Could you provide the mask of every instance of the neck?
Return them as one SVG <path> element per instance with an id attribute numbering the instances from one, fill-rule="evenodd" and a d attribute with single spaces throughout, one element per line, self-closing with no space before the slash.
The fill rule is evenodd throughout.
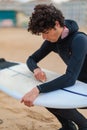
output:
<path id="1" fill-rule="evenodd" d="M 69 30 L 65 25 L 64 27 L 61 34 L 61 39 L 63 39 L 68 36 L 69 32 Z"/>

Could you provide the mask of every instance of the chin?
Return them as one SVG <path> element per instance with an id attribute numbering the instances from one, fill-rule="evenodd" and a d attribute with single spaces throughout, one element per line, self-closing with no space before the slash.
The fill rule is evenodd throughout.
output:
<path id="1" fill-rule="evenodd" d="M 56 40 L 51 40 L 50 42 L 54 43 L 58 41 Z"/>
<path id="2" fill-rule="evenodd" d="M 57 41 L 58 40 L 46 40 L 53 43 Z"/>

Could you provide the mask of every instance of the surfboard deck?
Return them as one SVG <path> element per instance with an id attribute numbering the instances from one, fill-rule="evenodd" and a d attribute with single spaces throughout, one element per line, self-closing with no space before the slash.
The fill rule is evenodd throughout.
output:
<path id="1" fill-rule="evenodd" d="M 30 72 L 30 71 L 26 65 L 27 64 L 11 62 L 11 66 L 9 61 L 6 66 L 5 61 L 3 62 L 5 67 L 4 68 L 2 64 L 1 66 L 0 73 L 0 90 L 15 98 L 20 100 L 24 95 L 25 94 L 29 91 L 34 87 L 37 85 L 42 84 L 42 82 L 37 81 L 34 77 L 32 72 Z M 87 107 L 87 84 L 77 81 L 75 85 L 62 89 L 54 91 L 48 93 L 40 94 L 34 102 L 34 105 L 37 105 L 52 108 L 60 108 L 64 109 L 69 108 L 80 108 Z M 56 73 L 45 69 L 43 69 L 47 76 L 47 82 L 52 80 L 60 76 Z"/>

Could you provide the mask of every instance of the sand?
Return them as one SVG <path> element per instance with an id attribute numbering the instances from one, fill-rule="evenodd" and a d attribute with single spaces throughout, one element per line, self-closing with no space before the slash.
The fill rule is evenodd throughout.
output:
<path id="1" fill-rule="evenodd" d="M 60 126 L 60 124 L 54 116 L 50 113 L 43 107 L 41 107 L 35 106 L 30 108 L 25 106 L 22 104 L 17 100 L 7 95 L 2 92 L 0 92 L 0 130 L 45 130 L 58 130 L 58 129 Z M 30 34 L 26 29 L 16 28 L 4 28 L 0 29 L 0 56 L 1 58 L 5 58 L 7 60 L 16 61 L 25 63 L 29 55 L 33 53 L 34 51 L 40 47 L 42 42 L 43 42 L 42 38 L 39 36 L 35 36 Z M 42 61 L 39 64 L 39 66 L 47 69 L 52 70 L 61 74 L 63 74 L 66 68 L 66 66 L 63 62 L 58 56 L 53 53 L 51 53 Z M 87 111 L 86 109 L 84 110 L 80 110 L 81 114 L 82 112 L 87 118 Z"/>

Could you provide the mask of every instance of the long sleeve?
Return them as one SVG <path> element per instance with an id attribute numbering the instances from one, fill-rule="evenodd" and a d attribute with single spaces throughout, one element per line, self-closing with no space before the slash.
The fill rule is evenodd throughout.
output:
<path id="1" fill-rule="evenodd" d="M 53 51 L 53 49 L 55 46 L 55 44 L 53 44 L 47 41 L 45 41 L 39 49 L 34 53 L 30 56 L 29 57 L 27 60 L 27 65 L 29 69 L 33 72 L 33 70 L 39 67 L 39 66 L 36 64 L 40 61 L 47 55 L 52 51 Z"/>
<path id="2" fill-rule="evenodd" d="M 84 62 L 85 58 L 87 54 L 87 36 L 83 34 L 79 34 L 75 36 L 72 42 L 72 53 L 67 66 L 66 73 L 63 75 L 49 82 L 39 85 L 38 88 L 39 89 L 41 93 L 52 91 L 62 88 L 67 87 L 74 85 L 74 84 L 78 77 Z"/>

